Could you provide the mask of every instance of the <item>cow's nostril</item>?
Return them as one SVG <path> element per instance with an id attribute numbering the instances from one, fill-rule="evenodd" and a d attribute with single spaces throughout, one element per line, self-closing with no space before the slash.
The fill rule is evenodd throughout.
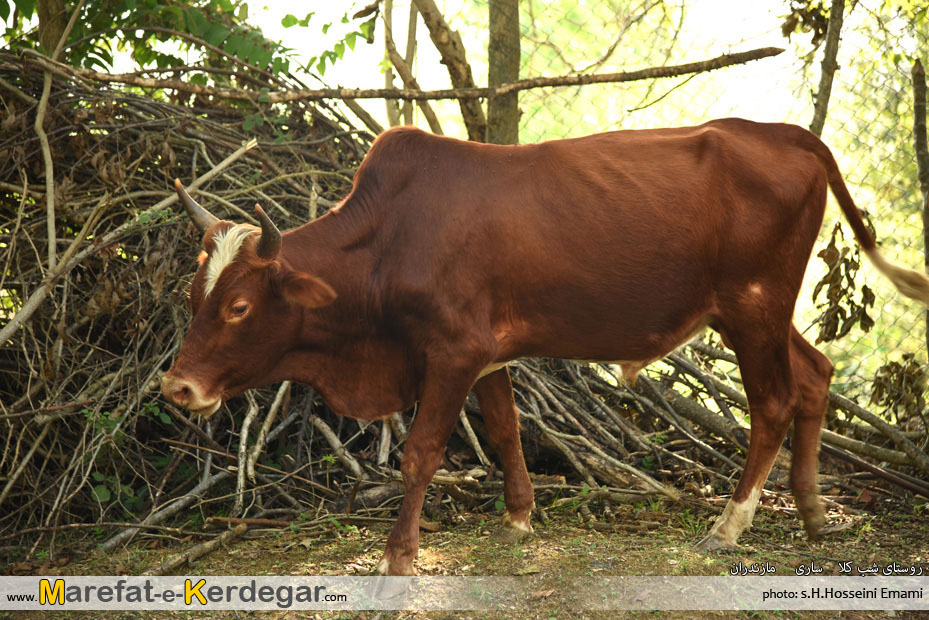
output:
<path id="1" fill-rule="evenodd" d="M 189 386 L 183 385 L 174 390 L 172 394 L 172 400 L 177 404 L 181 406 L 185 406 L 189 403 L 191 396 L 191 391 Z"/>

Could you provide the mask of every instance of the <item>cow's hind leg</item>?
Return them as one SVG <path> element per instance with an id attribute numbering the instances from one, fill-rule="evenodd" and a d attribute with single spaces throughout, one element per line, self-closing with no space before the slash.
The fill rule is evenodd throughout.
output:
<path id="1" fill-rule="evenodd" d="M 798 511 L 803 521 L 809 538 L 815 541 L 825 521 L 824 511 L 818 495 L 817 474 L 818 454 L 821 430 L 827 406 L 828 390 L 833 370 L 833 366 L 829 359 L 808 343 L 796 329 L 791 329 L 791 363 L 794 376 L 802 399 L 795 418 L 792 444 L 791 485 Z"/>
<path id="2" fill-rule="evenodd" d="M 474 387 L 489 435 L 499 454 L 504 475 L 504 496 L 506 508 L 503 518 L 503 524 L 511 535 L 518 537 L 531 533 L 530 515 L 534 502 L 534 495 L 522 452 L 518 427 L 518 411 L 515 404 L 512 386 L 507 368 L 504 367 L 481 378 Z"/>
<path id="3" fill-rule="evenodd" d="M 800 400 L 791 368 L 789 320 L 783 323 L 783 329 L 774 329 L 770 323 L 752 325 L 744 321 L 739 323 L 743 330 L 726 329 L 723 334 L 736 352 L 748 400 L 751 420 L 751 435 L 749 449 L 741 478 L 733 495 L 706 538 L 697 545 L 704 549 L 736 548 L 739 534 L 750 527 L 761 492 L 789 426 L 798 408 Z"/>

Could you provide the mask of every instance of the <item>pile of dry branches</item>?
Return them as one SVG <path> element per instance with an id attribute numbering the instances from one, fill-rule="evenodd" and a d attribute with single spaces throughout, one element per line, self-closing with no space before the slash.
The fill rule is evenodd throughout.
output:
<path id="1" fill-rule="evenodd" d="M 200 238 L 174 207 L 173 178 L 178 177 L 199 190 L 199 200 L 241 222 L 253 216 L 237 206 L 260 201 L 282 227 L 292 227 L 322 213 L 349 190 L 353 173 L 372 140 L 326 104 L 297 102 L 284 106 L 230 104 L 211 98 L 180 101 L 163 92 L 154 96 L 70 80 L 54 80 L 48 98 L 42 97 L 42 74 L 19 57 L 0 54 L 0 291 L 0 400 L 3 404 L 0 420 L 0 529 L 8 534 L 20 528 L 124 518 L 151 508 L 163 496 L 184 489 L 185 479 L 176 470 L 182 462 L 161 439 L 188 440 L 192 432 L 157 400 L 157 381 L 171 360 L 186 329 L 185 286 L 193 272 Z M 53 200 L 46 195 L 46 157 L 54 163 Z M 45 147 L 33 124 L 40 112 L 44 117 Z"/>
<path id="2" fill-rule="evenodd" d="M 183 289 L 194 272 L 198 235 L 173 206 L 172 179 L 180 176 L 212 211 L 239 221 L 252 219 L 239 205 L 260 201 L 282 228 L 295 226 L 322 213 L 349 191 L 352 175 L 372 139 L 324 103 L 299 100 L 283 104 L 235 102 L 163 91 L 143 93 L 117 89 L 73 75 L 54 81 L 48 97 L 42 95 L 41 73 L 27 59 L 0 53 L 0 381 L 0 551 L 10 555 L 45 549 L 53 559 L 57 532 L 86 527 L 112 548 L 137 534 L 183 536 L 211 518 L 274 527 L 298 520 L 305 528 L 325 527 L 327 514 L 342 513 L 341 522 L 387 519 L 400 493 L 397 471 L 413 412 L 400 412 L 384 423 L 366 424 L 334 416 L 308 387 L 285 384 L 236 398 L 209 424 L 196 423 L 158 397 L 157 382 L 177 350 L 188 320 Z M 738 476 L 748 438 L 746 402 L 731 353 L 701 341 L 643 373 L 635 390 L 623 385 L 610 366 L 551 361 L 518 362 L 512 365 L 530 470 L 535 471 L 539 510 L 562 505 L 566 492 L 581 515 L 588 519 L 592 503 L 609 516 L 613 504 L 654 495 L 679 498 L 681 489 L 706 497 L 729 493 Z M 844 459 L 825 464 L 832 474 L 864 469 L 857 477 L 824 475 L 824 488 L 856 493 L 865 484 L 877 490 L 904 489 L 929 497 L 926 428 L 898 428 L 836 394 L 824 438 L 827 454 Z M 426 509 L 434 520 L 456 510 L 499 509 L 502 481 L 476 405 L 469 400 Z M 782 454 L 769 485 L 784 488 L 787 458 Z M 47 145 L 33 122 L 41 114 Z"/>

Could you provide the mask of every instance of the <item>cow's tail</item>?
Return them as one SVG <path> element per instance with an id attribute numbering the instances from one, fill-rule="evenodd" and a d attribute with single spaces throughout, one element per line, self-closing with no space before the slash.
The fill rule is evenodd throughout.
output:
<path id="1" fill-rule="evenodd" d="M 917 270 L 909 269 L 893 263 L 885 258 L 878 248 L 874 237 L 866 226 L 850 194 L 831 151 L 819 140 L 815 138 L 816 146 L 815 151 L 825 167 L 830 188 L 854 233 L 863 251 L 877 270 L 891 281 L 900 293 L 918 301 L 929 307 L 929 276 L 925 273 Z"/>

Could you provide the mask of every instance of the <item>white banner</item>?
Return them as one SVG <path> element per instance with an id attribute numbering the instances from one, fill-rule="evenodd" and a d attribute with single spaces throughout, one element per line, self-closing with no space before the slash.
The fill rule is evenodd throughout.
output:
<path id="1" fill-rule="evenodd" d="M 555 575 L 534 575 L 523 577 L 113 577 L 0 577 L 0 610 L 392 610 L 517 610 L 543 609 L 550 605 L 585 610 L 929 610 L 929 577 L 756 577 L 566 577 Z"/>

